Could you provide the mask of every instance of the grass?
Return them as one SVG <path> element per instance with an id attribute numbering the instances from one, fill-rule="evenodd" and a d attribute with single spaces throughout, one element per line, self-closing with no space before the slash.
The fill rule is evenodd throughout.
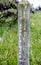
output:
<path id="1" fill-rule="evenodd" d="M 17 48 L 18 44 L 16 43 L 18 43 L 17 36 L 17 26 L 16 23 L 13 27 L 12 25 L 12 28 L 6 26 L 6 24 L 3 28 L 2 26 L 2 30 L 1 33 L 2 31 L 2 36 L 1 36 L 3 40 L 4 41 L 0 41 L 0 65 L 16 65 L 17 63 Z"/>
<path id="2" fill-rule="evenodd" d="M 17 65 L 18 63 L 17 57 L 18 45 L 18 30 L 17 32 L 18 28 L 18 24 L 16 24 L 18 23 L 14 24 L 10 27 L 7 25 L 3 25 L 3 23 L 0 27 L 0 65 Z M 30 19 L 30 65 L 41 65 L 41 11 L 37 12 L 34 13 L 36 14 L 33 14 L 31 12 Z"/>
<path id="3" fill-rule="evenodd" d="M 30 17 L 31 17 L 30 22 L 31 20 L 30 26 L 31 30 L 30 39 L 31 46 L 30 49 L 31 47 L 30 52 L 31 52 L 30 55 L 31 58 L 30 59 L 31 63 L 30 61 L 31 65 L 41 65 L 41 12 L 39 11 L 40 12 L 35 12 L 34 16 L 32 13 Z"/>

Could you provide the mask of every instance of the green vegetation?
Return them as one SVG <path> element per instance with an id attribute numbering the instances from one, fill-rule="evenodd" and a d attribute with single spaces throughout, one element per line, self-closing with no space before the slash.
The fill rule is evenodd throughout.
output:
<path id="1" fill-rule="evenodd" d="M 30 19 L 31 23 L 30 29 L 31 27 L 31 31 L 30 34 L 31 32 L 30 37 L 30 47 L 31 45 L 30 50 L 30 61 L 31 65 L 41 65 L 41 12 L 39 11 L 38 13 L 36 10 L 35 14 L 32 15 L 32 13 L 30 18 L 32 19 Z"/>
<path id="2" fill-rule="evenodd" d="M 0 25 L 0 65 L 17 65 L 18 64 L 17 60 L 18 61 L 17 59 L 18 55 L 18 24 L 16 23 L 15 25 L 14 23 L 10 25 L 12 26 L 9 26 L 6 22 L 5 24 L 3 23 L 1 24 Z M 39 11 L 40 12 L 35 12 L 35 14 L 32 14 L 31 12 L 30 19 L 30 31 L 31 29 L 30 34 L 30 65 L 41 65 L 41 12 Z M 10 21 L 12 20 L 10 20 L 8 18 L 7 22 L 8 20 Z M 0 21 L 2 21 L 1 18 Z"/>

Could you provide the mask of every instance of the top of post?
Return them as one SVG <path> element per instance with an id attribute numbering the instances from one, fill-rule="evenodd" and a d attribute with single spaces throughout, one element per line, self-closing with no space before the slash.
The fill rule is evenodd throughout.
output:
<path id="1" fill-rule="evenodd" d="M 25 4 L 30 5 L 29 1 L 27 0 L 15 0 L 20 4 Z"/>
<path id="2" fill-rule="evenodd" d="M 19 3 L 20 2 L 26 2 L 30 4 L 31 3 L 27 0 L 15 0 Z"/>
<path id="3" fill-rule="evenodd" d="M 27 0 L 16 0 L 17 2 L 26 1 L 27 3 Z"/>

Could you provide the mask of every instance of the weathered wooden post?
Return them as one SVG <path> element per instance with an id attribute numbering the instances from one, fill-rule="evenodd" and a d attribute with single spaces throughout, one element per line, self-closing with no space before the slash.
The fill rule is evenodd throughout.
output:
<path id="1" fill-rule="evenodd" d="M 18 42 L 18 48 L 19 46 L 18 51 L 18 65 L 29 65 L 29 50 L 30 38 L 29 40 L 30 34 L 30 5 L 28 1 L 26 0 L 21 0 L 20 2 L 19 0 L 18 7 L 18 39 L 19 37 Z"/>

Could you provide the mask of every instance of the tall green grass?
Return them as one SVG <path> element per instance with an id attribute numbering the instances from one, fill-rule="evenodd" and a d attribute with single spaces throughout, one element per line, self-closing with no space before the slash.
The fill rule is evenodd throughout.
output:
<path id="1" fill-rule="evenodd" d="M 13 25 L 12 25 L 11 29 L 10 27 L 5 25 L 1 27 L 0 28 L 1 33 L 2 31 L 1 35 L 3 36 L 0 36 L 1 39 L 2 37 L 2 40 L 0 40 L 0 65 L 16 65 L 17 63 L 17 53 L 18 45 L 18 41 L 17 37 L 18 39 L 17 32 L 17 24 Z"/>
<path id="2" fill-rule="evenodd" d="M 33 65 L 41 65 L 41 11 L 37 12 L 34 13 L 36 14 L 31 14 L 30 19 L 30 31 L 31 29 L 30 36 L 30 64 Z"/>
<path id="3" fill-rule="evenodd" d="M 0 65 L 17 65 L 18 63 L 18 59 L 17 61 L 18 55 L 18 24 L 16 23 L 17 24 L 12 24 L 10 28 L 9 25 L 3 24 L 5 25 L 1 24 L 3 25 L 0 25 Z M 36 14 L 33 14 L 31 12 L 30 19 L 30 65 L 41 65 L 41 11 L 37 12 L 34 13 Z"/>

